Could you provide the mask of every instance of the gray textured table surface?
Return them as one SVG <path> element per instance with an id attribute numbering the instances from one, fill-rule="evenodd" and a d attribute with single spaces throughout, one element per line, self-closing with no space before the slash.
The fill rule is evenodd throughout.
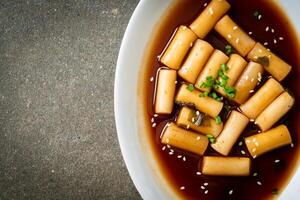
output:
<path id="1" fill-rule="evenodd" d="M 1 0 L 0 5 L 0 134 L 0 199 L 141 199 L 134 187 L 126 169 L 119 147 L 114 121 L 113 104 L 113 93 L 114 75 L 117 56 L 122 37 L 130 17 L 138 2 L 137 0 L 35 0 Z"/>

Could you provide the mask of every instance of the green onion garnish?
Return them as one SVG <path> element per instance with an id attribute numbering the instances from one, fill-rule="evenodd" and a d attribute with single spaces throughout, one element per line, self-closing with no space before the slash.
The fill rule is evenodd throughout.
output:
<path id="1" fill-rule="evenodd" d="M 225 48 L 225 53 L 228 55 L 232 54 L 233 50 L 231 45 L 226 45 Z"/>
<path id="2" fill-rule="evenodd" d="M 222 122 L 220 116 L 217 116 L 215 119 L 215 120 L 217 124 L 221 124 Z"/>
<path id="3" fill-rule="evenodd" d="M 206 91 L 204 92 L 199 94 L 199 97 L 207 97 L 209 94 L 210 93 Z"/>
<path id="4" fill-rule="evenodd" d="M 215 139 L 216 140 L 214 136 L 210 134 L 207 134 L 207 137 L 210 143 L 215 143 Z"/>
<path id="5" fill-rule="evenodd" d="M 187 91 L 188 90 L 191 92 L 193 92 L 195 88 L 194 88 L 193 84 L 189 84 L 187 87 Z"/>
<path id="6" fill-rule="evenodd" d="M 202 82 L 200 85 L 200 87 L 209 88 L 213 86 L 215 81 L 215 80 L 212 76 L 208 76 L 207 78 L 206 76 L 206 82 Z"/>
<path id="7" fill-rule="evenodd" d="M 256 11 L 252 14 L 256 17 L 258 17 L 260 13 L 258 12 L 260 11 Z"/>

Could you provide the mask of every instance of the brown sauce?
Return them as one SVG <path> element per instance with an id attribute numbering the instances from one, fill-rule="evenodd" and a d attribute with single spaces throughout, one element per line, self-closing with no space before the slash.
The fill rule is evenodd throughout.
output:
<path id="1" fill-rule="evenodd" d="M 160 138 L 161 132 L 165 124 L 169 121 L 174 121 L 179 108 L 177 105 L 171 115 L 165 116 L 159 116 L 154 118 L 157 127 L 151 128 L 151 119 L 154 115 L 153 94 L 155 83 L 150 81 L 151 76 L 155 78 L 157 69 L 162 66 L 158 61 L 157 57 L 162 51 L 172 35 L 177 26 L 184 24 L 187 25 L 204 9 L 203 4 L 206 2 L 202 0 L 178 0 L 169 10 L 164 17 L 155 31 L 146 51 L 143 76 L 139 81 L 143 87 L 143 92 L 142 99 L 144 107 L 148 115 L 145 117 L 149 128 L 149 139 L 152 147 L 162 171 L 174 189 L 181 194 L 183 198 L 188 199 L 269 199 L 278 197 L 279 194 L 275 195 L 271 192 L 277 189 L 280 194 L 293 174 L 297 166 L 299 154 L 300 125 L 296 123 L 300 121 L 300 108 L 297 103 L 300 99 L 300 88 L 296 79 L 300 74 L 300 68 L 298 42 L 297 37 L 287 18 L 281 10 L 275 4 L 270 1 L 264 0 L 227 0 L 232 5 L 229 14 L 233 20 L 247 32 L 252 31 L 252 38 L 262 43 L 268 42 L 268 46 L 266 46 L 294 67 L 292 71 L 282 84 L 291 91 L 296 100 L 296 104 L 287 116 L 283 117 L 279 123 L 283 123 L 287 124 L 292 136 L 294 147 L 288 146 L 278 149 L 252 160 L 252 169 L 251 176 L 247 177 L 215 177 L 211 176 L 197 175 L 199 161 L 201 157 L 177 150 L 175 151 L 174 155 L 169 155 L 168 150 L 162 150 L 163 146 L 160 142 Z M 209 41 L 216 48 L 223 50 L 225 45 L 223 40 L 213 31 L 204 39 Z M 241 150 L 245 150 L 247 156 L 248 153 L 245 146 L 240 147 L 236 143 L 230 155 L 238 155 L 242 156 Z M 256 128 L 252 125 L 249 125 L 238 141 L 242 141 L 243 138 L 252 134 Z M 253 13 L 258 10 L 262 15 L 262 19 L 258 20 L 254 17 Z M 217 155 L 212 149 L 208 149 L 204 155 Z M 201 187 L 205 183 L 209 183 L 206 187 L 207 195 Z M 265 30 L 268 25 L 270 29 L 267 33 Z M 233 190 L 232 196 L 228 194 L 230 190 Z M 180 190 L 181 185 L 185 187 L 185 190 Z M 279 37 L 284 37 L 283 41 L 278 40 Z M 278 39 L 275 45 L 273 39 Z M 257 185 L 258 180 L 263 185 Z M 281 161 L 275 164 L 275 160 Z M 274 33 L 270 30 L 274 28 Z M 257 176 L 252 175 L 257 172 Z"/>

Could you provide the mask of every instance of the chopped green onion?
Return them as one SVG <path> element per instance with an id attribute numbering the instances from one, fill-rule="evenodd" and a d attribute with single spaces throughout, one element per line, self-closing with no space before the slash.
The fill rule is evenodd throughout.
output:
<path id="1" fill-rule="evenodd" d="M 207 137 L 210 143 L 215 143 L 215 139 L 216 140 L 214 136 L 210 134 L 207 134 Z"/>
<path id="2" fill-rule="evenodd" d="M 199 93 L 199 97 L 207 97 L 209 94 L 210 93 L 206 91 L 200 94 Z"/>
<path id="3" fill-rule="evenodd" d="M 219 97 L 215 99 L 218 100 L 216 101 L 222 102 L 222 97 Z"/>
<path id="4" fill-rule="evenodd" d="M 228 67 L 226 64 L 221 64 L 221 69 L 226 72 L 226 70 L 227 72 L 229 68 Z"/>
<path id="5" fill-rule="evenodd" d="M 187 87 L 187 91 L 188 90 L 191 92 L 193 92 L 195 88 L 194 88 L 193 84 L 189 84 Z"/>
<path id="6" fill-rule="evenodd" d="M 224 73 L 222 69 L 219 69 L 218 72 L 218 76 L 220 76 L 224 75 Z"/>
<path id="7" fill-rule="evenodd" d="M 217 90 L 219 87 L 218 83 L 217 82 L 214 86 L 213 84 L 213 88 Z"/>
<path id="8" fill-rule="evenodd" d="M 215 120 L 217 124 L 221 124 L 222 122 L 220 116 L 217 116 L 215 119 Z"/>
<path id="9" fill-rule="evenodd" d="M 232 54 L 233 50 L 231 45 L 226 45 L 225 47 L 225 51 L 227 55 L 228 55 Z"/>
<path id="10" fill-rule="evenodd" d="M 213 86 L 215 81 L 215 80 L 212 76 L 208 76 L 207 78 L 206 76 L 206 82 L 202 82 L 200 85 L 200 87 L 209 88 Z"/>
<path id="11" fill-rule="evenodd" d="M 225 79 L 221 79 L 220 83 L 218 84 L 222 87 L 225 87 L 227 85 L 228 79 L 227 80 Z"/>
<path id="12" fill-rule="evenodd" d="M 258 17 L 260 13 L 258 12 L 260 11 L 256 11 L 252 14 L 256 17 Z"/>
<path id="13" fill-rule="evenodd" d="M 236 91 L 234 87 L 228 87 L 230 86 L 226 87 L 225 86 L 224 91 L 225 91 L 227 96 L 230 98 L 234 98 L 235 97 L 235 93 Z"/>
<path id="14" fill-rule="evenodd" d="M 211 97 L 215 99 L 218 98 L 217 94 L 214 92 L 212 92 L 211 95 Z"/>
<path id="15" fill-rule="evenodd" d="M 214 138 L 214 136 L 210 134 L 207 134 L 207 138 Z"/>

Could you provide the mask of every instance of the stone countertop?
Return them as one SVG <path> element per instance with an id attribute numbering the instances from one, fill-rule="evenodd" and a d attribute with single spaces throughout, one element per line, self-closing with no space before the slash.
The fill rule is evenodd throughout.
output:
<path id="1" fill-rule="evenodd" d="M 2 0 L 0 6 L 0 118 L 0 199 L 140 199 L 139 195 L 130 179 L 119 148 L 114 120 L 113 105 L 113 97 L 114 75 L 118 52 L 123 34 L 131 15 L 139 0 L 55 0 L 51 1 L 43 0 Z"/>

